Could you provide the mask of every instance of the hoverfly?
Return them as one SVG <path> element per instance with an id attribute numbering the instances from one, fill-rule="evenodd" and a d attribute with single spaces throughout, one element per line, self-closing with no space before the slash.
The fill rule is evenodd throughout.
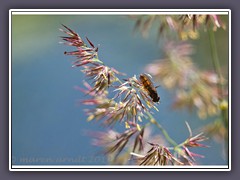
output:
<path id="1" fill-rule="evenodd" d="M 160 98 L 158 95 L 156 88 L 155 86 L 154 88 L 153 82 L 152 82 L 147 74 L 140 74 L 139 78 L 144 88 L 147 92 L 150 97 L 151 97 L 153 102 L 159 102 Z"/>

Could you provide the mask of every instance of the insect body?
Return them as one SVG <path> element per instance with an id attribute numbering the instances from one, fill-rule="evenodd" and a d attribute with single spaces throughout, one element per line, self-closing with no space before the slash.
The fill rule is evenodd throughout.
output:
<path id="1" fill-rule="evenodd" d="M 157 93 L 157 91 L 152 82 L 148 76 L 147 74 L 141 74 L 139 78 L 144 88 L 147 92 L 150 97 L 151 97 L 153 102 L 159 102 L 160 98 Z"/>

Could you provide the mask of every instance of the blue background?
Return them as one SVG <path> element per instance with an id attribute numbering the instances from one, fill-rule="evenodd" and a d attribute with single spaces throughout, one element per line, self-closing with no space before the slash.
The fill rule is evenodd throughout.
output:
<path id="1" fill-rule="evenodd" d="M 154 60 L 164 57 L 160 47 L 157 43 L 156 36 L 156 31 L 152 30 L 149 37 L 145 39 L 139 34 L 133 34 L 134 21 L 125 16 L 121 16 L 113 15 L 109 16 L 97 15 L 68 16 L 42 15 L 14 15 L 12 18 L 12 160 L 13 164 L 52 164 L 101 165 L 107 163 L 105 158 L 98 153 L 101 150 L 91 145 L 91 139 L 84 133 L 88 130 L 93 131 L 105 130 L 99 124 L 86 122 L 87 117 L 84 113 L 83 109 L 87 107 L 77 104 L 79 99 L 85 99 L 84 95 L 74 89 L 74 86 L 81 86 L 84 78 L 79 68 L 72 68 L 71 63 L 74 58 L 64 55 L 63 52 L 75 49 L 59 44 L 60 36 L 65 35 L 57 29 L 61 28 L 61 23 L 67 25 L 77 32 L 83 37 L 87 36 L 94 44 L 100 44 L 99 51 L 99 58 L 104 61 L 107 65 L 127 74 L 129 77 L 142 73 L 146 65 Z M 175 141 L 182 142 L 188 135 L 186 128 L 185 121 L 188 121 L 194 131 L 215 119 L 200 120 L 195 113 L 190 113 L 186 110 L 172 110 L 171 106 L 174 94 L 160 87 L 158 91 L 161 97 L 161 104 L 158 105 L 159 111 L 156 117 Z M 197 159 L 199 164 L 216 165 L 224 165 L 228 163 L 222 157 L 222 147 L 214 141 L 209 140 L 206 142 L 211 148 L 197 148 L 193 151 L 206 157 L 202 159 Z M 198 55 L 194 55 L 194 59 L 200 68 L 211 68 L 212 64 L 209 60 L 211 57 L 209 50 L 205 45 L 207 41 L 207 33 L 203 34 L 200 41 L 194 41 L 199 53 Z M 227 43 L 219 44 L 220 59 L 223 66 L 228 64 L 226 49 L 227 49 Z M 219 31 L 217 35 L 219 41 L 226 40 L 227 33 Z M 124 123 L 119 125 L 124 127 Z"/>

